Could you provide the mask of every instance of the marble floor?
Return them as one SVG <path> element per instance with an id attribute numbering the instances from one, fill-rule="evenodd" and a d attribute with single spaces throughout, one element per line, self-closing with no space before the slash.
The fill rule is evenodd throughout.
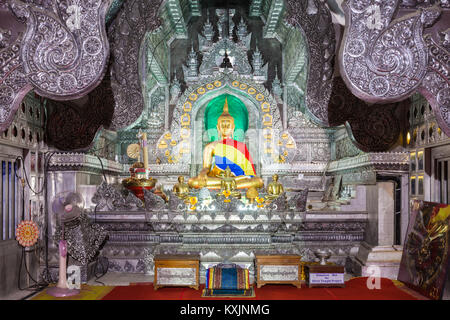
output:
<path id="1" fill-rule="evenodd" d="M 96 280 L 95 278 L 90 280 L 87 284 L 92 285 L 120 286 L 126 286 L 132 283 L 138 283 L 153 282 L 154 278 L 152 275 L 141 274 L 121 273 L 114 272 L 110 272 Z"/>
<path id="2" fill-rule="evenodd" d="M 0 297 L 0 300 L 22 300 L 31 294 L 33 294 L 33 291 L 23 290 L 17 290 L 5 296 Z M 31 298 L 33 296 L 31 296 L 27 298 Z"/>

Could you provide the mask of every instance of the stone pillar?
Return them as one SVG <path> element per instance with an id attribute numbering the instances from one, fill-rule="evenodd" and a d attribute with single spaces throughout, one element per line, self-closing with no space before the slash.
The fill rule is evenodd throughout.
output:
<path id="1" fill-rule="evenodd" d="M 402 254 L 403 247 L 394 245 L 394 241 L 395 187 L 394 182 L 390 181 L 379 182 L 375 185 L 367 187 L 366 208 L 368 212 L 369 221 L 366 230 L 365 241 L 361 243 L 353 268 L 353 272 L 357 275 L 366 276 L 375 276 L 375 270 L 379 271 L 379 276 L 393 279 L 397 279 L 398 272 Z"/>
<path id="2" fill-rule="evenodd" d="M 387 181 L 389 182 L 377 182 L 378 196 L 378 246 L 389 246 L 394 244 L 394 223 L 395 207 L 394 196 L 395 186 L 394 182 Z"/>

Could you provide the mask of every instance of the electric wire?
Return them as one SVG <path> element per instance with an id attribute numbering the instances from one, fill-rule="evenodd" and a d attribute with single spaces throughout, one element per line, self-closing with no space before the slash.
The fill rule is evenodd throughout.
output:
<path id="1" fill-rule="evenodd" d="M 26 169 L 24 158 L 21 156 L 16 157 L 14 173 L 17 179 L 21 181 L 22 187 L 22 210 L 21 215 L 22 221 L 25 220 L 25 181 L 28 188 L 36 195 L 44 194 L 44 230 L 43 230 L 46 252 L 46 267 L 43 272 L 42 277 L 42 282 L 36 281 L 30 272 L 27 264 L 27 260 L 25 255 L 28 251 L 23 247 L 21 251 L 21 257 L 18 272 L 18 290 L 31 290 L 34 292 L 21 299 L 26 299 L 47 287 L 49 284 L 48 278 L 49 280 L 48 251 L 48 227 L 47 188 L 48 179 L 47 174 L 48 162 L 55 152 L 54 152 L 46 159 L 46 153 L 44 153 L 44 165 L 42 189 L 38 192 L 31 186 Z M 22 265 L 24 265 L 26 273 L 34 283 L 34 284 L 26 288 L 21 288 L 21 281 Z M 44 117 L 45 121 L 43 126 L 44 132 L 47 127 L 48 119 L 46 105 L 47 101 L 43 100 Z M 17 174 L 18 170 L 17 165 L 21 163 L 24 177 L 19 177 Z M 38 262 L 40 259 L 39 245 L 34 250 Z M 31 220 L 31 213 L 30 218 Z"/>
<path id="2" fill-rule="evenodd" d="M 31 274 L 27 265 L 27 260 L 25 256 L 26 251 L 23 246 L 21 252 L 21 257 L 18 272 L 18 289 L 22 291 L 25 290 L 29 290 L 36 291 L 32 294 L 34 294 L 42 290 L 48 286 L 48 282 L 37 282 Z M 29 277 L 34 283 L 28 287 L 24 288 L 21 287 L 21 281 L 22 265 L 24 265 L 26 273 Z M 22 181 L 22 210 L 21 214 L 22 222 L 25 218 L 25 186 L 24 179 L 19 177 L 17 174 L 17 170 L 15 170 L 15 174 L 16 178 Z M 25 173 L 25 167 L 24 170 Z"/>
<path id="3" fill-rule="evenodd" d="M 29 189 L 36 195 L 42 194 L 44 190 L 44 186 L 43 185 L 40 191 L 35 191 L 31 185 L 29 181 L 28 176 L 25 169 L 25 162 L 22 156 L 19 156 L 16 158 L 16 163 L 17 161 L 17 160 L 21 160 L 22 164 L 23 172 L 24 172 L 25 180 Z"/>

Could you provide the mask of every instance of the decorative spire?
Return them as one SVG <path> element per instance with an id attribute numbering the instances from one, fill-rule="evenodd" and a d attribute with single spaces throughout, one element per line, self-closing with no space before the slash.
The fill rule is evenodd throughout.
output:
<path id="1" fill-rule="evenodd" d="M 228 11 L 228 28 L 229 38 L 232 39 L 233 37 L 233 30 L 235 25 L 233 19 L 234 16 L 236 11 L 235 9 L 227 9 Z"/>
<path id="2" fill-rule="evenodd" d="M 219 9 L 216 9 L 216 14 L 218 17 L 217 27 L 219 32 L 219 40 L 225 38 L 225 33 L 227 17 L 225 16 L 226 14 L 226 9 L 221 8 L 217 8 Z"/>
<path id="3" fill-rule="evenodd" d="M 254 74 L 258 76 L 262 75 L 261 70 L 262 72 L 263 61 L 262 56 L 257 45 L 256 44 L 256 48 L 253 54 L 253 62 Z"/>
<path id="4" fill-rule="evenodd" d="M 203 36 L 200 32 L 198 35 L 199 45 L 199 50 L 202 52 L 206 52 L 212 45 L 213 41 L 212 41 L 214 34 L 214 29 L 212 24 L 210 21 L 209 16 L 209 12 L 208 10 L 206 11 L 207 15 L 207 19 L 203 27 Z"/>
<path id="5" fill-rule="evenodd" d="M 237 32 L 236 33 L 239 41 L 243 41 L 245 36 L 247 35 L 247 26 L 244 21 L 242 16 L 241 15 L 241 19 L 239 24 L 237 28 Z"/>
<path id="6" fill-rule="evenodd" d="M 198 66 L 197 55 L 194 49 L 193 42 L 191 45 L 191 51 L 189 54 L 188 59 L 189 75 L 194 77 L 198 75 L 197 68 Z"/>
<path id="7" fill-rule="evenodd" d="M 203 33 L 207 41 L 211 42 L 214 34 L 213 26 L 210 21 L 209 17 L 209 13 L 207 10 L 207 20 L 205 24 L 204 25 L 203 29 Z"/>
<path id="8" fill-rule="evenodd" d="M 256 47 L 254 52 L 253 55 L 253 78 L 257 81 L 263 82 L 267 80 L 267 69 L 268 65 L 264 63 L 261 52 L 259 50 L 258 45 L 256 42 Z"/>
<path id="9" fill-rule="evenodd" d="M 181 91 L 181 84 L 178 79 L 177 75 L 175 73 L 175 76 L 170 89 L 171 101 L 171 102 L 176 100 L 178 97 Z"/>
<path id="10" fill-rule="evenodd" d="M 275 77 L 272 83 L 272 91 L 274 95 L 281 97 L 282 93 L 283 92 L 281 83 L 278 77 L 277 67 L 275 64 Z"/>
<path id="11" fill-rule="evenodd" d="M 186 66 L 182 65 L 184 76 L 184 78 L 186 82 L 190 82 L 197 81 L 198 79 L 198 64 L 197 55 L 194 49 L 193 43 L 191 43 L 191 50 L 189 54 L 188 53 L 188 58 L 186 62 Z"/>

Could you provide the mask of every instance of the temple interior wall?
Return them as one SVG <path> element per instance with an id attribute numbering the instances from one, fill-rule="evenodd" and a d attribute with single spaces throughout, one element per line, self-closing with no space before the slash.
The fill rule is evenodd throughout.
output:
<path id="1" fill-rule="evenodd" d="M 174 22 L 168 4 L 162 10 L 163 26 L 147 33 L 136 51 L 139 64 L 136 77 L 143 90 L 144 109 L 135 122 L 116 132 L 102 128 L 98 131 L 89 150 L 84 152 L 62 152 L 46 144 L 48 117 L 54 110 L 46 105 L 52 99 L 40 97 L 32 91 L 25 96 L 8 128 L 0 133 L 0 196 L 2 200 L 0 220 L 0 298 L 17 289 L 20 276 L 20 287 L 33 285 L 29 272 L 35 280 L 42 276 L 42 271 L 48 263 L 56 275 L 58 270 L 58 247 L 54 239 L 56 219 L 51 205 L 55 194 L 68 191 L 80 192 L 85 202 L 85 211 L 91 220 L 106 228 L 111 237 L 98 256 L 109 260 L 110 272 L 146 273 L 153 276 L 153 258 L 156 253 L 185 253 L 202 252 L 201 282 L 204 282 L 205 268 L 230 260 L 252 270 L 250 281 L 254 281 L 254 255 L 259 249 L 271 253 L 293 253 L 302 255 L 304 261 L 318 261 L 313 252 L 319 248 L 332 250 L 330 261 L 346 266 L 347 272 L 361 276 L 371 275 L 371 267 L 380 267 L 382 277 L 396 278 L 409 221 L 411 199 L 450 204 L 450 139 L 438 125 L 437 111 L 418 93 L 410 94 L 409 127 L 405 128 L 394 145 L 382 152 L 363 152 L 357 146 L 348 126 L 326 127 L 319 125 L 306 103 L 311 93 L 308 81 L 315 76 L 308 64 L 316 58 L 307 46 L 310 35 L 297 28 L 291 28 L 283 22 L 280 8 L 271 12 L 271 1 L 263 1 L 263 6 L 247 18 L 245 9 L 236 11 L 234 24 L 244 15 L 247 28 L 254 35 L 243 41 L 232 41 L 233 48 L 239 48 L 232 58 L 236 69 L 225 76 L 217 64 L 201 75 L 201 64 L 206 61 L 208 49 L 202 49 L 199 38 L 207 19 L 200 13 L 190 16 L 185 11 L 184 20 Z M 243 100 L 249 112 L 249 127 L 245 141 L 255 161 L 257 175 L 263 179 L 265 187 L 271 182 L 273 174 L 278 174 L 289 198 L 302 190 L 309 189 L 305 212 L 287 212 L 296 223 L 282 223 L 276 212 L 262 212 L 251 216 L 239 211 L 195 214 L 168 210 L 137 209 L 123 210 L 111 203 L 112 210 L 96 210 L 97 205 L 93 200 L 104 180 L 111 186 L 121 188 L 122 179 L 130 176 L 129 167 L 135 160 L 127 156 L 127 145 L 138 142 L 137 133 L 142 130 L 148 133 L 150 175 L 158 181 L 157 186 L 168 193 L 177 182 L 178 176 L 192 177 L 198 174 L 202 165 L 202 153 L 206 143 L 204 128 L 204 112 L 208 101 L 224 93 L 234 94 Z M 169 163 L 158 148 L 158 140 L 175 126 L 175 132 L 182 127 L 179 114 L 185 112 L 179 99 L 190 100 L 186 93 L 194 89 L 200 98 L 194 103 L 188 127 L 192 130 L 190 155 L 181 163 Z M 295 144 L 286 162 L 262 161 L 264 151 L 258 130 L 263 127 L 264 113 L 256 94 L 249 94 L 250 87 L 257 88 L 270 107 L 266 115 L 274 129 L 287 132 Z M 14 228 L 23 219 L 35 220 L 41 231 L 39 242 L 24 254 L 28 270 L 25 269 L 22 249 L 15 239 Z M 92 261 L 83 271 L 84 283 L 92 274 Z M 176 214 L 184 231 L 178 231 L 172 217 Z M 240 81 L 247 89 L 231 88 L 233 81 Z M 180 91 L 173 95 L 174 83 L 182 79 Z M 441 18 L 433 32 L 437 32 L 448 20 Z M 2 32 L 1 50 L 10 46 Z M 190 49 L 199 58 L 189 65 Z M 235 70 L 247 66 L 252 70 L 241 74 Z M 19 157 L 23 158 L 22 167 L 14 172 Z M 111 57 L 115 54 L 117 43 L 111 42 Z M 183 69 L 187 67 L 192 71 L 198 75 L 192 77 Z M 342 33 L 337 32 L 336 39 L 347 41 Z M 45 155 L 53 157 L 45 168 Z M 218 90 L 213 82 L 224 79 Z M 441 97 L 448 98 L 448 91 L 442 90 Z M 225 216 L 222 220 L 214 220 L 216 214 Z M 196 220 L 203 216 L 208 216 L 207 222 Z M 24 170 L 30 180 L 22 181 Z M 87 94 L 77 102 L 90 100 Z M 43 252 L 46 245 L 49 249 L 48 258 Z M 336 31 L 342 31 L 344 27 L 335 25 Z M 223 58 L 217 51 L 216 62 Z M 262 55 L 256 64 L 258 49 Z M 2 114 L 11 111 L 2 107 Z M 78 262 L 70 257 L 69 264 Z M 443 17 L 450 16 L 447 9 Z M 175 24 L 183 28 L 174 30 Z M 218 42 L 214 29 L 214 42 Z M 202 98 L 199 89 L 206 93 Z M 208 84 L 214 88 L 206 90 Z"/>

